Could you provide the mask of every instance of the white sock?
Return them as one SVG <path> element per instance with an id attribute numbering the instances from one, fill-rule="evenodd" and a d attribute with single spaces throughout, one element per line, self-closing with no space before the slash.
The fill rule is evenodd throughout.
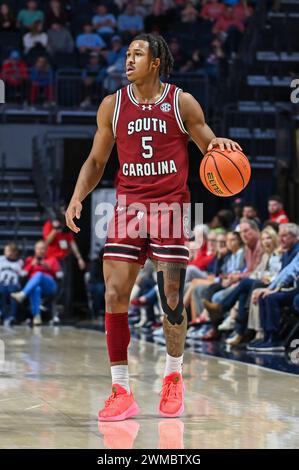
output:
<path id="1" fill-rule="evenodd" d="M 183 359 L 183 355 L 178 357 L 173 357 L 167 354 L 166 355 L 166 360 L 164 376 L 165 377 L 170 374 L 174 372 L 179 372 L 181 375 L 182 373 Z"/>
<path id="2" fill-rule="evenodd" d="M 127 390 L 128 393 L 130 393 L 129 378 L 129 374 L 128 365 L 113 365 L 115 366 L 111 366 L 112 384 L 116 384 L 116 383 L 120 385 Z"/>

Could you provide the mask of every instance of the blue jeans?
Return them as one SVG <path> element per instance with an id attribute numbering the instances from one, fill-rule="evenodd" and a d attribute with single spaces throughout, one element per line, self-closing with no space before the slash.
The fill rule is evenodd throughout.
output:
<path id="1" fill-rule="evenodd" d="M 23 289 L 23 291 L 30 300 L 31 310 L 32 315 L 35 316 L 40 313 L 40 309 L 42 297 L 54 296 L 57 291 L 57 284 L 53 278 L 49 275 L 40 272 L 33 275 L 29 281 L 28 281 Z"/>
<path id="2" fill-rule="evenodd" d="M 19 285 L 0 285 L 0 309 L 2 312 L 4 320 L 5 319 L 11 317 L 16 318 L 17 308 L 17 302 L 13 299 L 11 298 L 10 294 L 14 292 L 19 291 L 20 287 Z"/>
<path id="3" fill-rule="evenodd" d="M 292 306 L 294 299 L 299 293 L 298 288 L 293 290 L 284 292 L 277 292 L 270 295 L 264 298 L 259 298 L 259 310 L 261 325 L 266 333 L 274 334 L 278 334 L 280 329 L 280 317 L 282 308 L 288 306 Z"/>

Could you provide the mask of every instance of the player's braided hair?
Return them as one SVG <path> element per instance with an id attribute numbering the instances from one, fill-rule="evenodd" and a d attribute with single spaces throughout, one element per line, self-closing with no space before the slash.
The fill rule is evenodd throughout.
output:
<path id="1" fill-rule="evenodd" d="M 174 61 L 172 54 L 166 42 L 163 37 L 159 35 L 155 35 L 151 34 L 142 33 L 138 35 L 132 40 L 143 40 L 149 42 L 149 48 L 152 54 L 153 59 L 159 58 L 160 60 L 159 74 L 168 77 L 171 72 L 173 67 Z"/>

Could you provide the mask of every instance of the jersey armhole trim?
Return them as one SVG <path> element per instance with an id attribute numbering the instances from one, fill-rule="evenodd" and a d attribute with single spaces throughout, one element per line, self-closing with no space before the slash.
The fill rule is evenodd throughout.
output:
<path id="1" fill-rule="evenodd" d="M 112 124 L 112 128 L 115 139 L 116 138 L 116 134 L 117 124 L 119 116 L 120 111 L 121 99 L 121 89 L 118 89 L 116 93 L 116 101 L 113 115 Z"/>
<path id="2" fill-rule="evenodd" d="M 177 123 L 180 129 L 184 134 L 188 134 L 188 132 L 185 127 L 182 120 L 179 109 L 179 93 L 182 92 L 182 89 L 178 88 L 176 88 L 174 94 L 174 110 Z"/>

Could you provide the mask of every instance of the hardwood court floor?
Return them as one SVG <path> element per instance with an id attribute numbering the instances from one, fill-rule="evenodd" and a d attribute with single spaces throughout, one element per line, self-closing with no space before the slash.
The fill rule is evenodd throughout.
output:
<path id="1" fill-rule="evenodd" d="M 299 377 L 229 360 L 202 355 L 187 350 L 185 354 L 184 377 L 186 385 L 186 401 L 185 414 L 179 419 L 163 419 L 158 416 L 157 411 L 161 381 L 164 367 L 165 349 L 158 345 L 132 339 L 130 349 L 130 364 L 131 382 L 136 399 L 141 408 L 141 414 L 135 419 L 117 423 L 106 423 L 98 425 L 97 412 L 110 392 L 111 387 L 104 333 L 70 327 L 44 327 L 31 330 L 21 326 L 8 330 L 0 327 L 0 335 L 5 347 L 5 361 L 0 363 L 0 448 L 187 448 L 299 448 Z"/>

